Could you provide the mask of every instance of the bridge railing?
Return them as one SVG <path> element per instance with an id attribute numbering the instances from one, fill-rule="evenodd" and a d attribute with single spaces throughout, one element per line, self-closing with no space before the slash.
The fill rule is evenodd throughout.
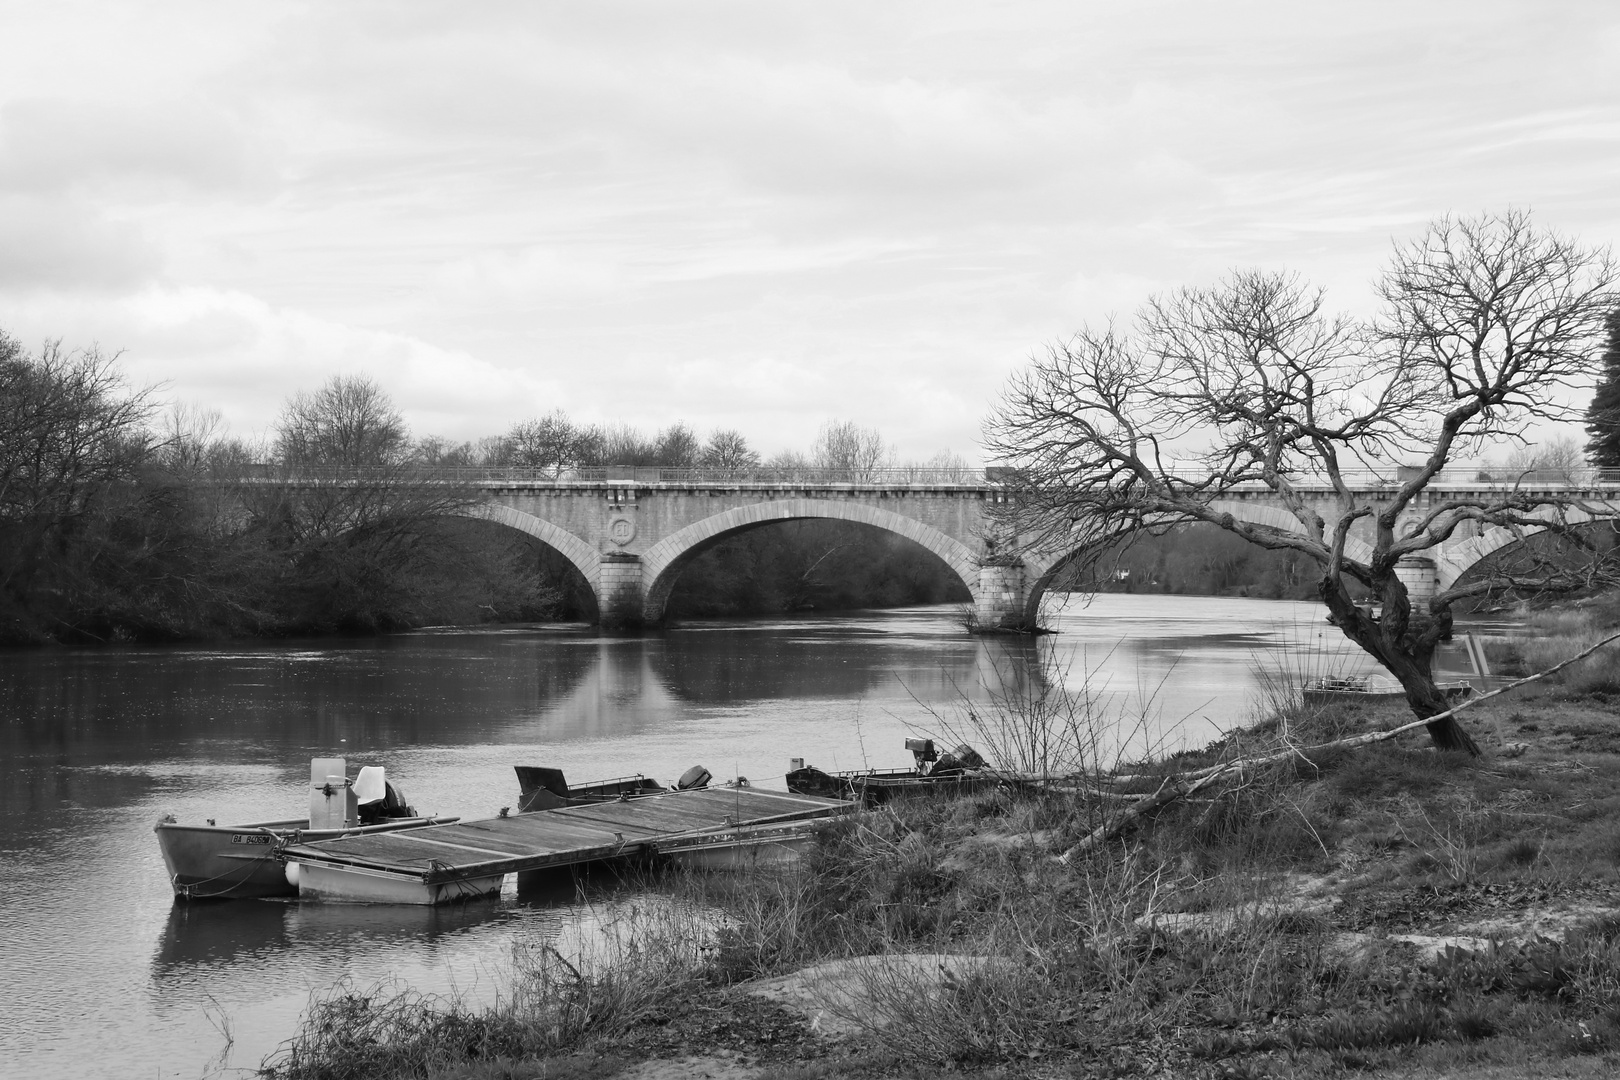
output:
<path id="1" fill-rule="evenodd" d="M 560 469 L 525 466 L 459 466 L 413 465 L 383 469 L 303 467 L 290 470 L 274 464 L 242 466 L 239 477 L 254 481 L 285 480 L 297 482 L 352 481 L 386 477 L 393 480 L 440 481 L 474 486 L 501 483 L 565 484 L 571 482 L 787 484 L 817 486 L 840 484 L 986 487 L 1010 483 L 1016 479 L 1016 470 L 995 466 L 980 468 L 887 467 L 863 469 L 799 467 L 718 468 L 645 466 L 591 466 Z M 1549 490 L 1620 487 L 1620 469 L 1587 467 L 1514 471 L 1488 466 L 1464 465 L 1442 470 L 1430 486 Z M 1405 467 L 1343 470 L 1342 477 L 1353 490 L 1394 489 L 1410 477 Z M 1164 470 L 1169 475 L 1193 484 L 1208 478 L 1208 471 L 1189 464 Z M 1329 487 L 1328 477 L 1298 474 L 1290 478 L 1296 487 Z M 1234 485 L 1239 490 L 1267 491 L 1267 485 L 1257 480 Z"/>
<path id="2" fill-rule="evenodd" d="M 496 467 L 424 467 L 424 473 L 465 482 L 541 482 L 714 483 L 788 483 L 818 485 L 845 483 L 887 485 L 986 485 L 986 470 L 973 468 L 892 467 L 853 469 L 798 467 L 781 468 L 760 466 L 739 468 L 640 466 L 588 466 L 560 469 L 515 466 Z"/>
<path id="3" fill-rule="evenodd" d="M 1442 469 L 1430 481 L 1429 487 L 1488 487 L 1493 489 L 1510 490 L 1514 488 L 1543 490 L 1596 488 L 1620 485 L 1620 469 L 1588 467 L 1522 470 L 1467 464 Z M 1340 470 L 1341 479 L 1353 490 L 1396 489 L 1416 475 L 1416 471 L 1403 466 L 1377 469 L 1365 468 Z M 1327 474 L 1294 474 L 1288 478 L 1294 486 L 1304 488 L 1332 486 Z M 1166 471 L 1172 476 L 1195 483 L 1208 477 L 1210 472 L 1194 467 L 1178 467 Z M 1259 479 L 1239 485 L 1269 491 L 1269 486 Z"/>

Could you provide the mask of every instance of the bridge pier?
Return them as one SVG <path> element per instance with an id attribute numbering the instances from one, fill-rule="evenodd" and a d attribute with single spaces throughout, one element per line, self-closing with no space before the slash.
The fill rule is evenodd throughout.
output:
<path id="1" fill-rule="evenodd" d="M 1023 562 L 997 562 L 980 565 L 975 593 L 975 612 L 977 625 L 980 630 L 1014 629 L 1028 629 L 1026 609 L 1028 586 Z"/>
<path id="2" fill-rule="evenodd" d="M 640 556 L 631 552 L 615 551 L 601 555 L 597 586 L 598 613 L 600 623 L 605 627 L 639 627 L 644 622 L 644 597 Z"/>
<path id="3" fill-rule="evenodd" d="M 1400 559 L 1395 566 L 1395 574 L 1407 590 L 1409 602 L 1414 608 L 1421 604 L 1425 605 L 1438 593 L 1439 575 L 1437 560 L 1427 556 L 1408 556 Z"/>

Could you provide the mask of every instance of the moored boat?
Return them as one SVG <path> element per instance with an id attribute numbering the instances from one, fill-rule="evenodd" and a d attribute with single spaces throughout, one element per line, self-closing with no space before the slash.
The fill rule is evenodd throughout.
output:
<path id="1" fill-rule="evenodd" d="M 987 768 L 981 756 L 965 744 L 941 756 L 931 739 L 906 739 L 906 748 L 912 752 L 917 766 L 913 769 L 825 771 L 803 765 L 802 760 L 795 758 L 794 767 L 786 775 L 787 789 L 793 793 L 858 800 L 869 806 L 882 804 L 894 798 L 920 794 L 964 794 L 994 788 L 1005 782 L 1003 777 Z"/>
<path id="2" fill-rule="evenodd" d="M 1349 703 L 1403 702 L 1407 700 L 1405 691 L 1395 680 L 1374 676 L 1354 676 L 1350 677 L 1325 677 L 1312 680 L 1300 688 L 1302 703 L 1309 706 Z M 1475 693 L 1475 689 L 1469 682 L 1440 684 L 1439 688 L 1450 702 L 1462 702 Z"/>
<path id="3" fill-rule="evenodd" d="M 638 798 L 672 791 L 704 789 L 712 778 L 709 771 L 701 766 L 694 766 L 686 771 L 672 788 L 666 788 L 655 780 L 640 773 L 577 785 L 570 785 L 561 769 L 536 766 L 514 766 L 520 786 L 519 812 L 525 813 L 564 806 Z"/>
<path id="4" fill-rule="evenodd" d="M 386 780 L 380 768 L 362 769 L 360 777 L 347 778 L 343 759 L 314 759 L 311 778 L 311 816 L 304 818 L 219 825 L 211 818 L 204 824 L 184 824 L 167 815 L 154 826 L 161 853 L 176 897 L 184 899 L 235 899 L 297 896 L 299 889 L 278 856 L 284 846 L 351 835 L 403 830 L 457 821 L 456 817 L 418 815 L 408 806 L 399 788 Z"/>
<path id="5" fill-rule="evenodd" d="M 299 888 L 290 881 L 277 853 L 286 845 L 368 833 L 394 831 L 455 822 L 454 816 L 420 817 L 392 819 L 375 825 L 332 829 L 311 829 L 307 818 L 226 825 L 194 825 L 162 820 L 154 826 L 175 895 L 184 899 L 227 899 L 296 896 Z"/>

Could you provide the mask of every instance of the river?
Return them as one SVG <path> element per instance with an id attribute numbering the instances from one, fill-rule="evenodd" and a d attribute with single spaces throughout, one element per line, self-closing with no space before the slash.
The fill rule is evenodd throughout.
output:
<path id="1" fill-rule="evenodd" d="M 1005 683 L 1037 677 L 1090 686 L 1118 735 L 1105 733 L 1106 753 L 1201 744 L 1252 718 L 1260 692 L 1255 669 L 1279 664 L 1313 674 L 1349 674 L 1367 669 L 1311 604 L 1220 598 L 1105 595 L 1056 613 L 1057 636 L 1012 640 L 966 637 L 950 607 L 705 622 L 640 637 L 604 636 L 578 625 L 417 632 L 383 639 L 0 652 L 0 967 L 11 984 L 0 996 L 0 1060 L 7 1076 L 181 1078 L 248 1073 L 293 1030 L 311 995 L 347 978 L 364 987 L 389 978 L 430 993 L 496 994 L 515 943 L 588 925 L 605 902 L 504 893 L 499 902 L 436 910 L 251 902 L 174 903 L 151 828 L 162 815 L 227 822 L 300 816 L 311 756 L 343 755 L 356 764 L 383 764 L 420 810 L 477 818 L 517 802 L 513 764 L 555 764 L 576 782 L 639 771 L 668 782 L 693 764 L 779 789 L 791 756 L 828 769 L 909 767 L 905 737 L 970 732 L 967 702 L 981 715 Z"/>

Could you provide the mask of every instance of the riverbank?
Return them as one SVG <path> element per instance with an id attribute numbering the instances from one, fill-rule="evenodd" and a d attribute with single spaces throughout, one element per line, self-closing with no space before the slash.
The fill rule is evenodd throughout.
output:
<path id="1" fill-rule="evenodd" d="M 1352 751 L 1308 752 L 1314 744 L 1410 719 L 1398 704 L 1337 704 L 1258 726 L 1199 753 L 1147 768 L 1115 798 L 1084 790 L 907 803 L 826 830 L 816 851 L 790 874 L 678 881 L 669 902 L 620 923 L 612 947 L 588 962 L 542 950 L 523 957 L 513 995 L 496 1009 L 463 1008 L 349 986 L 317 1003 L 271 1070 L 276 1077 L 734 1077 L 931 1076 L 943 1069 L 1004 1076 L 1606 1075 L 1620 1065 L 1620 761 L 1619 694 L 1612 654 L 1464 713 L 1486 756 L 1474 759 L 1427 750 L 1420 736 Z M 1166 772 L 1277 746 L 1300 750 L 1212 800 L 1175 803 L 1144 828 L 1065 864 L 1055 858 Z M 1084 714 L 1046 711 L 1042 724 L 1084 735 Z M 1000 720 L 1028 725 L 1032 711 L 1016 708 Z"/>

